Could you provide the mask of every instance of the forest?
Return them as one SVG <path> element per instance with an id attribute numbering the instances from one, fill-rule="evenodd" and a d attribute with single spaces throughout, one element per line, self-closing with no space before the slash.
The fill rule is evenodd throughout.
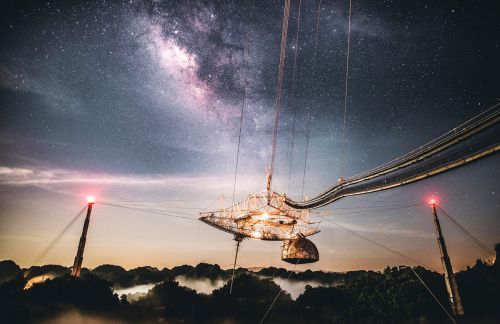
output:
<path id="1" fill-rule="evenodd" d="M 119 323 L 158 322 L 254 323 L 263 320 L 270 323 L 439 323 L 450 321 L 446 314 L 417 278 L 415 272 L 420 276 L 446 310 L 450 312 L 443 275 L 420 267 L 411 268 L 407 266 L 388 267 L 381 271 L 353 271 L 342 273 L 316 271 L 290 272 L 282 268 L 263 268 L 258 271 L 241 268 L 237 269 L 231 294 L 230 289 L 231 270 L 223 270 L 217 265 L 201 263 L 196 266 L 185 265 L 161 270 L 151 267 L 141 267 L 129 270 L 115 265 L 102 265 L 92 270 L 84 269 L 80 278 L 70 277 L 68 267 L 56 265 L 35 266 L 23 270 L 11 260 L 0 261 L 0 309 L 3 322 L 30 323 L 57 322 L 61 323 L 89 318 L 99 322 Z M 457 280 L 465 311 L 464 322 L 498 323 L 500 319 L 500 267 L 498 263 L 491 265 L 478 259 L 473 266 L 456 273 Z M 208 295 L 178 284 L 177 276 L 183 276 L 196 280 L 224 280 L 225 284 Z M 307 285 L 304 291 L 295 300 L 272 279 L 286 278 L 292 281 L 317 282 L 316 286 Z M 142 284 L 155 284 L 142 298 L 129 301 L 126 294 L 118 295 L 115 290 Z M 38 282 L 34 279 L 42 277 L 49 279 Z"/>

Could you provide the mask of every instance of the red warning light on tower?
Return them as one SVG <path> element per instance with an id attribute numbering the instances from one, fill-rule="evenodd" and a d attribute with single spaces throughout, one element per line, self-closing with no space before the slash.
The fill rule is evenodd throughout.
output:
<path id="1" fill-rule="evenodd" d="M 429 205 L 433 206 L 431 205 L 436 205 L 437 203 L 437 199 L 435 198 L 430 198 L 429 201 Z"/>
<path id="2" fill-rule="evenodd" d="M 95 197 L 93 196 L 88 196 L 87 199 L 87 203 L 90 204 L 94 204 L 95 202 Z"/>

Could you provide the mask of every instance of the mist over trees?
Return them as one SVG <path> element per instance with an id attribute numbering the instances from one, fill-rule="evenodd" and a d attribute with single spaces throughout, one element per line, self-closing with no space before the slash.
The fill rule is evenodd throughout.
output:
<path id="1" fill-rule="evenodd" d="M 305 291 L 295 300 L 271 279 L 275 277 L 287 278 L 290 274 L 287 270 L 278 268 L 265 268 L 255 273 L 243 268 L 237 269 L 231 295 L 229 281 L 232 270 L 223 270 L 217 265 L 201 263 L 194 267 L 187 265 L 161 270 L 151 267 L 141 267 L 129 270 L 113 265 L 103 265 L 91 270 L 87 269 L 80 278 L 70 277 L 68 268 L 52 265 L 20 269 L 13 261 L 0 261 L 0 310 L 1 323 L 30 323 L 57 319 L 61 322 L 72 321 L 68 314 L 75 312 L 81 316 L 90 316 L 100 322 L 127 323 L 168 321 L 166 322 L 249 323 L 259 322 L 273 303 L 265 322 L 274 323 L 306 322 L 311 323 L 334 323 L 443 322 L 449 321 L 445 313 L 418 280 L 411 268 L 406 266 L 388 267 L 382 271 L 355 271 L 344 273 L 332 273 L 310 270 L 292 274 L 289 280 L 318 282 L 324 284 L 317 287 L 306 286 Z M 478 260 L 475 265 L 456 274 L 466 316 L 465 322 L 499 322 L 500 266 L 490 265 Z M 445 308 L 449 311 L 449 307 L 443 275 L 420 267 L 414 267 L 414 271 L 423 279 Z M 198 293 L 194 290 L 180 285 L 175 279 L 179 275 L 200 280 L 227 280 L 226 284 L 209 294 Z M 128 301 L 125 295 L 119 296 L 114 289 L 146 283 L 156 284 L 145 296 L 135 301 Z M 31 279 L 49 274 L 49 279 L 34 284 L 28 289 L 23 289 Z"/>

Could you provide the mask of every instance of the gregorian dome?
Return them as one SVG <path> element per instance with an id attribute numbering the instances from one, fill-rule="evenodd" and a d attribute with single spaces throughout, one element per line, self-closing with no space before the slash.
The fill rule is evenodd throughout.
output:
<path id="1" fill-rule="evenodd" d="M 319 253 L 316 247 L 313 242 L 303 237 L 300 237 L 296 239 L 287 240 L 283 241 L 281 259 L 286 262 L 294 264 L 300 264 L 313 263 L 319 261 Z"/>

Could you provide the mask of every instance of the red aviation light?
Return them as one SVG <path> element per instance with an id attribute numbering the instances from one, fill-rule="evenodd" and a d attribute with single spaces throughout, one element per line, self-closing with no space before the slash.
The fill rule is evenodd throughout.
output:
<path id="1" fill-rule="evenodd" d="M 429 205 L 433 206 L 437 205 L 437 200 L 436 198 L 432 198 L 430 199 L 429 200 Z"/>
<path id="2" fill-rule="evenodd" d="M 90 204 L 94 204 L 95 202 L 95 197 L 93 196 L 87 196 L 87 203 Z"/>

